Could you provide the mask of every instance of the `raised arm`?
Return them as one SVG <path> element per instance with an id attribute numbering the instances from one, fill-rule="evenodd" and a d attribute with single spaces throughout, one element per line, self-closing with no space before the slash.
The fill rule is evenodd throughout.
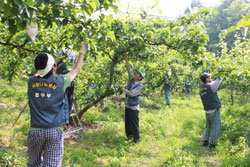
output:
<path id="1" fill-rule="evenodd" d="M 215 92 L 219 87 L 223 79 L 224 78 L 217 78 L 216 80 L 211 83 L 210 83 L 212 91 Z"/>
<path id="2" fill-rule="evenodd" d="M 127 53 L 125 53 L 123 54 L 124 58 L 124 59 L 126 63 L 126 68 L 128 72 L 128 75 L 130 80 L 133 79 L 134 76 L 131 70 L 131 67 L 128 60 Z"/>
<path id="3" fill-rule="evenodd" d="M 127 53 L 125 53 L 123 54 L 124 58 L 125 62 L 126 62 L 126 66 L 129 66 L 130 65 L 128 60 Z"/>
<path id="4" fill-rule="evenodd" d="M 77 62 L 74 68 L 75 69 L 72 69 L 69 73 L 70 77 L 70 81 L 72 82 L 80 71 L 82 66 L 83 61 L 83 57 L 86 53 L 87 49 L 86 40 L 82 45 L 79 52 L 79 56 L 77 60 Z"/>

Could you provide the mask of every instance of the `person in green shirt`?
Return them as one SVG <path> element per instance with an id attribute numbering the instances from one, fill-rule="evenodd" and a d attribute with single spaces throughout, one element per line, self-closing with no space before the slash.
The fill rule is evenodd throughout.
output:
<path id="1" fill-rule="evenodd" d="M 83 57 L 87 50 L 87 46 L 85 41 L 80 49 L 79 54 L 78 60 L 74 68 L 68 73 L 64 75 L 60 76 L 55 76 L 54 73 L 57 67 L 55 61 L 53 57 L 47 53 L 39 53 L 35 60 L 36 75 L 30 78 L 28 82 L 28 95 L 31 118 L 30 122 L 31 124 L 30 130 L 28 134 L 28 142 L 27 140 L 29 158 L 27 164 L 28 167 L 41 166 L 53 166 L 60 167 L 62 166 L 62 162 L 64 147 L 63 141 L 64 141 L 63 131 L 62 127 L 69 122 L 69 110 L 67 96 L 65 90 L 76 77 L 79 72 L 80 72 L 83 61 Z"/>

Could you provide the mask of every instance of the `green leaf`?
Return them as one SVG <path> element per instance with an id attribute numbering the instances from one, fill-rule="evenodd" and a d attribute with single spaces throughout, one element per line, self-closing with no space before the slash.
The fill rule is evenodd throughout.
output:
<path id="1" fill-rule="evenodd" d="M 111 15 L 106 16 L 106 20 L 107 18 L 106 23 L 110 26 L 110 28 L 113 20 L 113 15 L 109 14 Z"/>
<path id="2" fill-rule="evenodd" d="M 114 5 L 111 5 L 110 7 L 115 13 L 119 12 L 119 7 Z"/>
<path id="3" fill-rule="evenodd" d="M 243 17 L 242 20 L 241 20 L 237 23 L 237 27 L 245 27 L 250 25 L 250 15 L 249 17 L 250 13 L 249 15 L 243 16 L 241 17 Z"/>
<path id="4" fill-rule="evenodd" d="M 237 30 L 242 27 L 246 27 L 250 26 L 250 19 L 249 14 L 245 16 L 242 16 L 242 19 L 239 21 L 238 21 L 237 25 L 231 27 L 226 31 L 225 35 L 228 35 L 229 33 L 234 31 Z"/>
<path id="5" fill-rule="evenodd" d="M 80 33 L 83 29 L 83 27 L 82 26 L 78 26 L 77 28 Z"/>
<path id="6" fill-rule="evenodd" d="M 91 2 L 90 1 L 89 5 L 91 9 L 91 13 L 92 12 L 96 11 L 96 7 L 95 3 Z"/>
<path id="7" fill-rule="evenodd" d="M 229 33 L 234 31 L 238 29 L 237 26 L 233 26 L 231 27 L 226 31 L 225 35 L 228 35 Z"/>
<path id="8" fill-rule="evenodd" d="M 23 3 L 28 6 L 34 6 L 35 4 L 36 3 L 32 1 L 34 0 L 25 0 Z"/>
<path id="9" fill-rule="evenodd" d="M 45 5 L 45 7 L 48 7 L 50 2 L 48 1 L 50 0 L 45 0 L 43 1 Z"/>
<path id="10" fill-rule="evenodd" d="M 100 3 L 99 0 L 93 0 L 93 2 L 94 2 L 96 7 L 100 7 Z"/>
<path id="11" fill-rule="evenodd" d="M 47 28 L 48 27 L 52 27 L 52 22 L 49 18 L 47 21 L 47 23 L 45 27 Z"/>
<path id="12" fill-rule="evenodd" d="M 62 22 L 64 27 L 66 24 L 67 26 L 68 21 L 67 17 L 66 19 L 65 17 Z"/>
<path id="13" fill-rule="evenodd" d="M 4 16 L 7 17 L 12 15 L 11 11 L 12 9 L 10 6 L 6 5 L 4 7 Z"/>
<path id="14" fill-rule="evenodd" d="M 108 10 L 109 6 L 109 5 L 104 4 L 104 9 L 107 10 Z"/>
<path id="15" fill-rule="evenodd" d="M 114 33 L 111 31 L 107 31 L 107 34 L 113 42 L 116 40 Z"/>
<path id="16" fill-rule="evenodd" d="M 61 16 L 60 15 L 60 11 L 56 8 L 52 8 L 52 12 L 54 16 L 55 17 Z"/>
<path id="17" fill-rule="evenodd" d="M 15 24 L 15 20 L 14 19 L 10 19 L 8 20 L 9 24 L 9 30 L 11 34 L 15 34 L 17 30 L 17 28 Z"/>

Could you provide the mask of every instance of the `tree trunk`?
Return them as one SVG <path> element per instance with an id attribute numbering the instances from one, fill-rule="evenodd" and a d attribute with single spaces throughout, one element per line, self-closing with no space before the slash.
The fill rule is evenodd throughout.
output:
<path id="1" fill-rule="evenodd" d="M 103 95 L 102 95 L 97 99 L 95 100 L 90 104 L 85 107 L 81 110 L 80 111 L 78 115 L 81 120 L 82 115 L 89 109 L 93 106 L 98 103 L 107 96 Z"/>
<path id="2" fill-rule="evenodd" d="M 104 107 L 104 103 L 102 98 L 100 101 L 100 108 L 102 109 Z"/>
<path id="3" fill-rule="evenodd" d="M 115 56 L 112 60 L 112 62 L 110 68 L 110 80 L 109 78 L 110 82 L 109 85 L 106 89 L 106 92 L 98 98 L 95 100 L 90 104 L 85 107 L 81 110 L 80 111 L 78 115 L 81 120 L 82 115 L 85 113 L 85 112 L 96 104 L 103 100 L 106 97 L 111 95 L 108 92 L 112 85 L 114 77 L 113 78 L 115 65 L 118 63 L 118 56 Z"/>

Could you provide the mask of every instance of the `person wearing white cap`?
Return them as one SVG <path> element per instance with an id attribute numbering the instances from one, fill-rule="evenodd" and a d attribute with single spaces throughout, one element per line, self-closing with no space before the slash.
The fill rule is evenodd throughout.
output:
<path id="1" fill-rule="evenodd" d="M 58 76 L 52 75 L 56 70 L 56 63 L 54 59 L 50 54 L 46 53 L 40 53 L 35 59 L 35 67 L 37 71 L 35 76 L 31 77 L 28 82 L 28 95 L 31 118 L 30 123 L 30 130 L 28 134 L 28 142 L 27 140 L 29 158 L 27 164 L 28 167 L 41 166 L 53 166 L 60 167 L 62 166 L 62 162 L 64 147 L 63 140 L 64 142 L 63 131 L 63 125 L 69 123 L 69 112 L 67 96 L 65 90 L 75 78 L 80 71 L 83 61 L 83 57 L 87 50 L 87 46 L 85 41 L 81 47 L 79 52 L 79 56 L 76 64 L 74 68 L 68 73 L 64 75 Z"/>
<path id="2" fill-rule="evenodd" d="M 208 146 L 208 144 L 210 148 L 212 148 L 216 147 L 217 143 L 217 139 L 219 134 L 221 125 L 220 110 L 221 104 L 217 94 L 217 90 L 222 82 L 223 78 L 218 78 L 214 81 L 212 82 L 211 78 L 211 74 L 205 73 L 200 74 L 200 78 L 203 83 L 200 87 L 200 95 L 202 102 L 206 115 L 206 127 L 202 145 L 204 146 Z"/>
<path id="3" fill-rule="evenodd" d="M 129 82 L 128 87 L 127 89 L 123 88 L 120 90 L 126 93 L 125 106 L 125 129 L 126 135 L 128 139 L 132 139 L 133 137 L 133 142 L 137 143 L 140 142 L 139 127 L 139 97 L 141 93 L 143 87 L 143 83 L 142 85 L 141 81 L 145 76 L 145 72 L 142 70 L 136 70 L 135 76 L 133 73 L 132 73 L 130 64 L 129 63 L 126 52 L 125 54 L 124 52 L 124 58 L 126 62 L 126 65 L 129 77 Z"/>

